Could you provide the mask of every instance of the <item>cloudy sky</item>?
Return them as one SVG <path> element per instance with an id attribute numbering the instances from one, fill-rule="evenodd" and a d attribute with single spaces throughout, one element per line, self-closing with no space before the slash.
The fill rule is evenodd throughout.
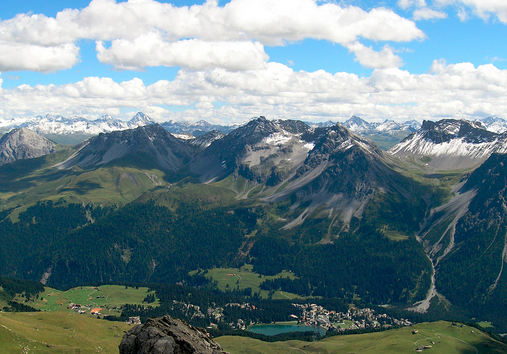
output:
<path id="1" fill-rule="evenodd" d="M 37 0 L 12 1 L 0 0 L 0 119 L 50 114 L 77 115 L 92 119 L 107 114 L 123 119 L 129 119 L 139 110 L 158 120 L 205 120 L 218 123 L 241 122 L 260 115 L 270 118 L 342 121 L 357 114 L 368 121 L 457 118 L 474 119 L 487 116 L 507 117 L 507 0 L 390 0 L 380 1 L 358 0 L 331 1 L 297 0 L 166 1 L 162 0 L 55 0 L 48 2 Z"/>

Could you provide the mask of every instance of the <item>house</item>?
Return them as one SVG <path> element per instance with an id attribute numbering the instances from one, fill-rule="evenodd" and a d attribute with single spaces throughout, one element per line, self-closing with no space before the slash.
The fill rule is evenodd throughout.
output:
<path id="1" fill-rule="evenodd" d="M 94 308 L 90 311 L 91 315 L 99 315 L 101 310 L 103 309 L 101 308 Z"/>
<path id="2" fill-rule="evenodd" d="M 132 324 L 141 324 L 141 321 L 139 316 L 134 316 L 136 317 L 129 317 L 129 318 L 127 322 L 127 323 Z"/>

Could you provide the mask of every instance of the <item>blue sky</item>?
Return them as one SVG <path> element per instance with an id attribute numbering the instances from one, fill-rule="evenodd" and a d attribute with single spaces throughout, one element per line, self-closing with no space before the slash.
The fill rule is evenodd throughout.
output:
<path id="1" fill-rule="evenodd" d="M 474 119 L 490 115 L 507 118 L 507 49 L 505 42 L 507 31 L 507 1 L 454 0 L 330 1 L 295 0 L 169 1 L 140 0 L 120 1 L 109 0 L 25 1 L 19 3 L 2 1 L 0 13 L 0 120 L 49 114 L 78 115 L 92 119 L 106 113 L 127 120 L 139 109 L 160 121 L 171 119 L 192 121 L 200 119 L 223 123 L 243 121 L 258 115 L 274 118 L 316 120 L 343 120 L 355 114 L 371 121 L 452 118 Z"/>

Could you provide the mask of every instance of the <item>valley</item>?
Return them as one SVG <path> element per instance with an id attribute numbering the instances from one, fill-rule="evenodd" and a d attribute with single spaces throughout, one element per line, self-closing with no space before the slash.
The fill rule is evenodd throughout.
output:
<path id="1" fill-rule="evenodd" d="M 499 334 L 507 331 L 507 316 L 494 308 L 506 307 L 507 277 L 504 271 L 506 235 L 504 195 L 506 188 L 505 135 L 485 130 L 479 123 L 451 120 L 424 123 L 387 152 L 340 124 L 314 127 L 299 121 L 269 120 L 261 116 L 224 134 L 212 131 L 184 140 L 156 123 L 100 134 L 74 146 L 57 145 L 54 152 L 33 158 L 23 158 L 0 165 L 0 225 L 3 237 L 0 242 L 0 275 L 38 282 L 61 291 L 90 284 L 103 288 L 112 284 L 132 284 L 162 294 L 164 288 L 173 298 L 159 298 L 145 311 L 138 299 L 129 303 L 131 307 L 111 311 L 106 315 L 116 318 L 158 316 L 168 311 L 206 328 L 214 322 L 198 308 L 221 309 L 230 302 L 285 308 L 276 316 L 269 310 L 258 316 L 239 311 L 233 321 L 221 323 L 215 335 L 242 327 L 237 320 L 265 323 L 287 321 L 292 304 L 335 301 L 335 310 L 322 305 L 329 311 L 346 312 L 348 307 L 381 310 L 391 317 L 417 323 L 451 318 L 462 321 L 488 321 Z M 64 300 L 51 304 L 27 302 L 34 309 L 52 309 Z M 170 284 L 187 287 L 187 296 L 179 297 L 179 290 L 169 290 Z M 214 307 L 200 298 L 217 296 Z M 180 305 L 172 308 L 161 305 L 172 301 Z M 75 301 L 70 294 L 58 298 Z"/>

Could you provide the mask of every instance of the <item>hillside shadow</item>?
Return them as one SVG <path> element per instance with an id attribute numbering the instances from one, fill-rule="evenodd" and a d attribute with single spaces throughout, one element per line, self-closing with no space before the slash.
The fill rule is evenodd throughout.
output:
<path id="1" fill-rule="evenodd" d="M 98 189 L 103 189 L 103 187 L 99 184 L 94 182 L 86 181 L 81 181 L 77 183 L 76 183 L 74 187 L 70 187 L 62 189 L 61 191 L 75 192 L 76 194 L 83 195 L 87 194 L 90 191 Z"/>
<path id="2" fill-rule="evenodd" d="M 15 192 L 49 182 L 57 180 L 69 174 L 70 171 L 53 169 L 49 169 L 40 175 L 34 174 L 34 172 L 48 165 L 48 161 L 45 155 L 43 157 L 18 161 L 8 164 L 0 166 L 0 192 Z"/>

